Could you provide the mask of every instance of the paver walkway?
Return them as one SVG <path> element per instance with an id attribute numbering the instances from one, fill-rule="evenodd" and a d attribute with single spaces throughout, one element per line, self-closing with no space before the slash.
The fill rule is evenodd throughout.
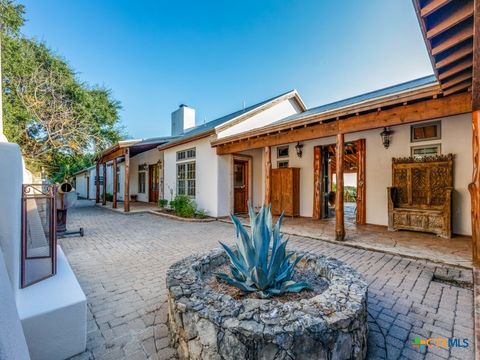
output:
<path id="1" fill-rule="evenodd" d="M 169 345 L 168 331 L 166 325 L 167 318 L 165 276 L 167 268 L 174 262 L 191 253 L 207 250 L 218 245 L 218 240 L 229 241 L 235 235 L 232 225 L 220 222 L 202 223 L 180 222 L 148 214 L 125 215 L 91 206 L 73 208 L 69 214 L 69 228 L 85 227 L 85 237 L 59 240 L 88 298 L 88 336 L 87 351 L 75 358 L 80 359 L 167 359 L 175 357 L 175 351 Z M 468 283 L 472 283 L 472 273 L 468 270 L 436 265 L 392 255 L 333 244 L 317 240 L 291 236 L 290 246 L 336 257 L 350 264 L 363 273 L 369 284 L 369 359 L 473 359 L 473 290 L 451 284 L 451 279 Z M 452 337 L 469 339 L 469 348 L 424 348 L 420 351 L 411 345 L 415 337 L 425 338 Z"/>

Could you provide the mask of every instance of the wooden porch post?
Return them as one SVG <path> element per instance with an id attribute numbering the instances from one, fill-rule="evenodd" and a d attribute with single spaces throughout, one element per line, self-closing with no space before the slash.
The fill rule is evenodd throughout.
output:
<path id="1" fill-rule="evenodd" d="M 115 157 L 113 160 L 112 170 L 113 174 L 113 199 L 112 208 L 117 208 L 117 190 L 118 192 L 117 185 L 117 160 Z"/>
<path id="2" fill-rule="evenodd" d="M 96 193 L 96 198 L 95 196 L 96 201 L 94 202 L 99 203 L 100 201 L 100 181 L 99 177 L 100 177 L 99 165 L 99 161 L 97 161 L 96 166 L 96 175 L 95 179 Z"/>
<path id="3" fill-rule="evenodd" d="M 365 185 L 366 177 L 365 169 L 366 163 L 366 143 L 365 139 L 361 139 L 357 141 L 357 159 L 358 163 L 357 166 L 358 171 L 357 176 L 357 193 L 356 208 L 357 206 L 356 220 L 357 224 L 366 224 L 366 183 Z"/>
<path id="4" fill-rule="evenodd" d="M 473 261 L 475 265 L 480 265 L 480 110 L 472 111 L 472 142 L 473 164 L 473 170 L 472 183 L 469 184 L 469 189 L 471 197 L 471 211 L 472 233 L 472 239 Z"/>
<path id="5" fill-rule="evenodd" d="M 321 193 L 320 189 L 321 185 L 321 165 L 322 161 L 321 152 L 321 146 L 315 146 L 314 149 L 314 180 L 313 203 L 313 211 L 312 218 L 316 220 L 321 219 Z"/>
<path id="6" fill-rule="evenodd" d="M 473 43 L 472 96 L 472 146 L 473 168 L 472 183 L 468 184 L 471 197 L 471 212 L 472 234 L 472 259 L 475 266 L 480 266 L 480 0 L 474 0 L 474 30 Z"/>
<path id="7" fill-rule="evenodd" d="M 271 158 L 271 147 L 267 146 L 265 147 L 264 148 L 264 156 L 265 178 L 265 199 L 264 204 L 268 206 L 271 202 L 271 173 L 272 169 Z"/>
<path id="8" fill-rule="evenodd" d="M 129 193 L 129 175 L 130 159 L 129 150 L 127 147 L 125 150 L 125 161 L 124 168 L 125 166 L 124 183 L 124 212 L 128 212 L 130 211 L 130 207 L 129 200 L 130 200 Z"/>
<path id="9" fill-rule="evenodd" d="M 345 237 L 344 218 L 344 177 L 343 179 L 344 171 L 344 134 L 337 134 L 336 141 L 336 192 L 335 209 L 336 213 L 335 232 L 335 237 L 337 241 L 343 241 Z"/>
<path id="10" fill-rule="evenodd" d="M 102 164 L 103 168 L 103 192 L 102 205 L 106 205 L 107 181 L 107 163 L 105 162 Z"/>

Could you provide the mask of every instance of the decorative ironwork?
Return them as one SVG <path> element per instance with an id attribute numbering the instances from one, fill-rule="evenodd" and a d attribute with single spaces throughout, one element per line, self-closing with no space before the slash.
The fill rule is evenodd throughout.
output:
<path id="1" fill-rule="evenodd" d="M 447 154 L 445 155 L 440 155 L 428 156 L 416 157 L 418 156 L 412 157 L 404 157 L 392 158 L 392 163 L 395 164 L 421 163 L 438 162 L 449 161 L 454 159 L 454 154 Z"/>
<path id="2" fill-rule="evenodd" d="M 24 288 L 50 277 L 56 274 L 56 246 L 57 242 L 56 227 L 56 195 L 57 189 L 55 185 L 47 184 L 25 184 L 22 188 L 22 240 L 21 253 L 22 257 L 21 270 L 21 287 Z"/>

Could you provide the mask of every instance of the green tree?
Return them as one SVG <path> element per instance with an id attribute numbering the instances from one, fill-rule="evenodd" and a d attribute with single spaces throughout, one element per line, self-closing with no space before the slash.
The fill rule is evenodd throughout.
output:
<path id="1" fill-rule="evenodd" d="M 2 57 L 2 80 L 4 132 L 8 139 L 20 145 L 28 168 L 35 172 L 43 169 L 52 180 L 61 180 L 83 167 L 91 165 L 94 154 L 110 146 L 122 138 L 122 129 L 119 125 L 119 102 L 113 99 L 109 90 L 103 87 L 91 86 L 79 80 L 77 75 L 64 59 L 50 50 L 46 45 L 34 39 L 27 38 L 19 32 L 24 22 L 24 7 L 10 0 L 0 0 Z"/>

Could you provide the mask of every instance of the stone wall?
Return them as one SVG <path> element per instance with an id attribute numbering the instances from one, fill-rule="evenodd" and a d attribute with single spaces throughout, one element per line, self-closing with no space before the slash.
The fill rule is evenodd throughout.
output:
<path id="1" fill-rule="evenodd" d="M 282 302 L 274 299 L 257 299 L 245 298 L 238 300 L 226 294 L 216 291 L 205 282 L 206 275 L 228 260 L 222 250 L 216 250 L 207 254 L 191 256 L 173 265 L 167 274 L 170 330 L 180 359 L 365 359 L 368 329 L 366 307 L 367 285 L 360 275 L 352 268 L 334 259 L 307 254 L 299 265 L 314 271 L 320 276 L 328 280 L 329 285 L 326 290 L 307 299 Z"/>

